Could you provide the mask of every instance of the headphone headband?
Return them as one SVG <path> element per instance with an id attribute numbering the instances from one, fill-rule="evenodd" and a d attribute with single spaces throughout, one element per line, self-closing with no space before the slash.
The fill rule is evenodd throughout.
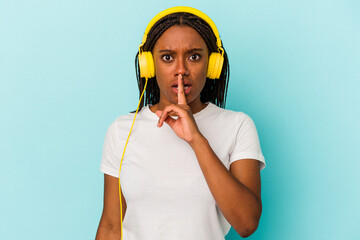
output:
<path id="1" fill-rule="evenodd" d="M 190 13 L 199 17 L 208 23 L 212 29 L 213 32 L 216 38 L 216 42 L 217 46 L 220 50 L 222 50 L 222 46 L 220 38 L 219 33 L 214 22 L 204 13 L 194 8 L 185 6 L 176 6 L 178 7 L 174 7 L 164 10 L 159 13 L 151 20 L 146 29 L 143 37 L 142 42 L 139 47 L 139 51 L 144 44 L 145 44 L 147 37 L 147 35 L 150 30 L 155 24 L 158 21 L 162 18 L 173 13 L 180 12 L 185 12 Z"/>

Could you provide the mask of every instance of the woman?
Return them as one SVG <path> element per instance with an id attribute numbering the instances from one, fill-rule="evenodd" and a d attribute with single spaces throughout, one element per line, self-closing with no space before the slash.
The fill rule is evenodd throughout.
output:
<path id="1" fill-rule="evenodd" d="M 97 239 L 120 239 L 122 236 L 124 240 L 165 239 L 174 240 L 179 239 L 222 240 L 232 226 L 240 236 L 246 237 L 252 234 L 257 228 L 262 211 L 260 171 L 265 167 L 265 160 L 262 154 L 256 128 L 251 118 L 242 112 L 224 110 L 229 70 L 227 55 L 221 44 L 215 25 L 206 15 L 196 9 L 185 7 L 175 7 L 164 11 L 156 16 L 148 26 L 136 57 L 136 67 L 140 94 L 147 87 L 144 100 L 140 99 L 140 109 L 126 149 L 126 154 L 122 155 L 134 113 L 119 117 L 110 125 L 105 138 L 101 170 L 105 175 L 104 200 L 104 207 L 97 234 Z M 121 193 L 122 212 L 120 209 L 119 192 Z M 119 169 L 121 170 L 120 179 L 121 191 L 119 191 Z"/>

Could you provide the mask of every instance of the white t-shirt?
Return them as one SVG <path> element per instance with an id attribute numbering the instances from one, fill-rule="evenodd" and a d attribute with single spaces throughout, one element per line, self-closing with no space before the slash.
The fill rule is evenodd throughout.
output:
<path id="1" fill-rule="evenodd" d="M 165 122 L 161 128 L 157 127 L 158 117 L 147 105 L 139 111 L 128 143 L 122 164 L 120 177 L 121 189 L 126 200 L 127 208 L 123 223 L 123 234 L 124 240 L 223 240 L 231 227 L 220 211 L 211 193 L 197 160 L 194 152 L 188 143 L 178 137 Z M 251 118 L 243 112 L 236 112 L 223 109 L 210 102 L 204 109 L 193 115 L 199 129 L 223 164 L 229 170 L 231 162 L 242 159 L 256 159 L 260 161 L 260 169 L 265 168 L 265 160 L 261 150 L 256 128 Z M 134 117 L 134 112 L 119 117 L 109 126 L 104 143 L 102 160 L 100 169 L 103 173 L 119 178 L 119 168 L 124 146 Z"/>

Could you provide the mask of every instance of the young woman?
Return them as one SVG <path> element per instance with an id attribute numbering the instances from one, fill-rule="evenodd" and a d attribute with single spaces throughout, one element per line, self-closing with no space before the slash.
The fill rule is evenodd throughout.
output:
<path id="1" fill-rule="evenodd" d="M 97 233 L 96 239 L 152 240 L 159 239 L 174 240 L 179 239 L 222 240 L 232 226 L 240 236 L 247 237 L 257 229 L 262 210 L 260 172 L 265 166 L 265 160 L 261 150 L 256 128 L 251 118 L 243 112 L 236 112 L 224 109 L 229 75 L 228 59 L 214 23 L 203 13 L 190 7 L 175 7 L 159 13 L 148 26 L 138 52 L 135 63 L 140 94 L 146 86 L 145 100 L 141 99 L 139 111 L 127 145 L 125 156 L 123 152 L 134 116 L 134 112 L 117 118 L 109 127 L 105 138 L 101 170 L 105 175 L 104 200 L 104 207 Z M 121 192 L 121 208 L 119 193 Z M 121 188 L 119 192 L 119 181 Z"/>

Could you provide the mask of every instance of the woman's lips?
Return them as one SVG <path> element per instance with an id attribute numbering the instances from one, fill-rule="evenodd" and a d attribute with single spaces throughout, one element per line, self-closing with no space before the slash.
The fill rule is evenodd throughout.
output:
<path id="1" fill-rule="evenodd" d="M 184 93 L 187 94 L 191 91 L 192 86 L 191 85 L 187 85 L 185 86 L 184 87 Z M 173 91 L 177 94 L 178 94 L 178 89 L 177 85 L 175 86 L 173 86 L 171 87 Z"/>

